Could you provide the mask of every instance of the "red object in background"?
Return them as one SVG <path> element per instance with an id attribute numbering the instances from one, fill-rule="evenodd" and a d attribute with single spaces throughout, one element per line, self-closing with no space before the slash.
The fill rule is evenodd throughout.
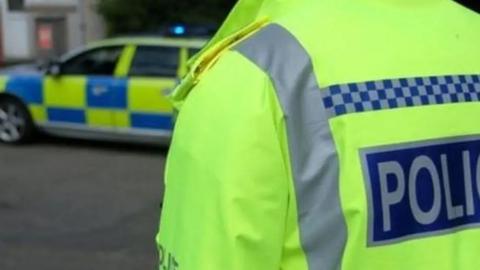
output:
<path id="1" fill-rule="evenodd" d="M 37 43 L 39 48 L 44 50 L 48 50 L 53 49 L 53 29 L 52 25 L 46 24 L 42 24 L 44 25 L 39 25 L 37 29 Z"/>
<path id="2" fill-rule="evenodd" d="M 4 61 L 3 44 L 3 25 L 1 21 L 0 24 L 0 66 L 4 66 Z M 1 20 L 1 16 L 0 18 Z"/>

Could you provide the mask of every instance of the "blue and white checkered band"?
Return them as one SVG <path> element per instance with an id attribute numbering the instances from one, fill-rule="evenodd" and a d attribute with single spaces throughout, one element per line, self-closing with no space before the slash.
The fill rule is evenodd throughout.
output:
<path id="1" fill-rule="evenodd" d="M 322 90 L 324 104 L 331 118 L 347 114 L 390 109 L 420 106 L 457 103 L 466 102 L 476 102 L 480 101 L 480 75 L 459 75 L 457 76 L 448 76 L 417 78 L 409 78 L 366 82 L 362 83 L 354 83 L 342 85 L 335 85 Z"/>

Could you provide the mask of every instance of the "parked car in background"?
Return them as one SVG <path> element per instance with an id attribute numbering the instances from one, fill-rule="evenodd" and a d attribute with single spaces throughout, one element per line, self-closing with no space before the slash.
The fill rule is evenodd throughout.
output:
<path id="1" fill-rule="evenodd" d="M 179 77 L 186 73 L 188 58 L 201 49 L 206 41 L 201 39 L 157 38 L 136 38 L 119 38 L 102 41 L 91 45 L 86 48 L 72 52 L 37 72 L 10 69 L 6 74 L 0 76 L 0 142 L 12 144 L 16 144 L 28 141 L 38 131 L 56 135 L 79 138 L 113 140 L 139 142 L 168 142 L 171 136 L 172 124 L 172 108 L 166 96 L 174 87 Z"/>

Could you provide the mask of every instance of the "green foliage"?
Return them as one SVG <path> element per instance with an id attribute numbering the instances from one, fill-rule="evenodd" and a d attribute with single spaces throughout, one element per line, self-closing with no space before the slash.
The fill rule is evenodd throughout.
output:
<path id="1" fill-rule="evenodd" d="M 108 31 L 110 35 L 134 32 L 141 32 L 158 29 L 159 26 L 175 23 L 198 24 L 219 24 L 225 17 L 236 1 L 237 0 L 204 0 L 200 1 L 188 0 L 99 0 L 98 5 L 98 11 L 104 18 L 107 24 Z"/>

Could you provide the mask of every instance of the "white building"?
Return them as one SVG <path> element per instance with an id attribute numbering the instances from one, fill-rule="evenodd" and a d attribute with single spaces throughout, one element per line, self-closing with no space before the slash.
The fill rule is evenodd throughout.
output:
<path id="1" fill-rule="evenodd" d="M 95 6 L 96 0 L 0 0 L 0 28 L 1 32 L 0 39 L 0 60 L 7 63 L 11 62 L 36 61 L 62 54 L 69 50 L 83 45 L 91 41 L 103 38 L 105 33 L 103 22 L 95 10 Z"/>

